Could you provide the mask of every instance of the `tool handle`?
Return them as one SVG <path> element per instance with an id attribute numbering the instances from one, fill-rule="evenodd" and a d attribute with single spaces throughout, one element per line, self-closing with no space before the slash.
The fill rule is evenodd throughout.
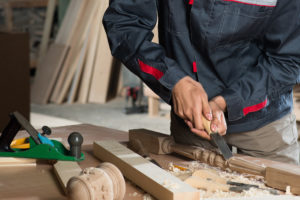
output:
<path id="1" fill-rule="evenodd" d="M 202 114 L 202 121 L 205 131 L 209 134 L 214 133 L 212 132 L 210 126 L 211 128 L 211 121 L 207 120 Z"/>

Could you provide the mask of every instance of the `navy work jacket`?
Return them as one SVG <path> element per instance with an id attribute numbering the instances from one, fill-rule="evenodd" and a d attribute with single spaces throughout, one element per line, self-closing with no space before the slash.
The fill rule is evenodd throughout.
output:
<path id="1" fill-rule="evenodd" d="M 112 55 L 121 60 L 131 71 L 137 75 L 166 102 L 171 103 L 171 91 L 175 84 L 182 78 L 188 75 L 202 84 L 210 99 L 218 95 L 224 96 L 227 104 L 227 111 L 226 115 L 229 133 L 254 130 L 282 117 L 292 111 L 292 87 L 299 82 L 300 54 L 300 0 L 111 0 L 109 7 L 106 11 L 103 19 L 103 23 L 107 33 Z M 160 44 L 152 43 L 153 31 L 158 17 L 159 37 Z"/>

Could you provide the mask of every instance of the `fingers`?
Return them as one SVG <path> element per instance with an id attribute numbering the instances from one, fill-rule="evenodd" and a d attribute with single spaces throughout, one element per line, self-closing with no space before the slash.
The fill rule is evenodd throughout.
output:
<path id="1" fill-rule="evenodd" d="M 217 132 L 221 135 L 225 135 L 227 130 L 226 120 L 225 119 L 224 114 L 220 109 L 217 109 L 213 110 L 213 114 L 212 112 L 213 118 L 211 124 L 211 128 L 212 132 Z"/>
<path id="2" fill-rule="evenodd" d="M 197 135 L 205 139 L 210 140 L 211 139 L 210 136 L 206 131 L 193 128 L 189 130 L 192 130 L 190 131 Z"/>
<path id="3" fill-rule="evenodd" d="M 212 113 L 210 105 L 209 106 L 207 95 L 205 95 L 202 100 L 202 112 L 206 119 L 210 121 L 212 120 Z"/>

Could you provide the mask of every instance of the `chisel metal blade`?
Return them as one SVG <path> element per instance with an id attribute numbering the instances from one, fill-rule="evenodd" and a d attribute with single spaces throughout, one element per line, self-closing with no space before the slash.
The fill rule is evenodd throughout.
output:
<path id="1" fill-rule="evenodd" d="M 226 160 L 227 160 L 233 156 L 233 155 L 230 149 L 222 136 L 217 133 L 211 133 L 210 135 L 211 137 L 218 147 L 222 154 L 225 159 Z"/>

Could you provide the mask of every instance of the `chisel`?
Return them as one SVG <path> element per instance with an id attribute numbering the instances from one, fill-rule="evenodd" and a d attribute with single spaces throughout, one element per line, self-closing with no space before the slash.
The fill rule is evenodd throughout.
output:
<path id="1" fill-rule="evenodd" d="M 222 154 L 225 159 L 226 160 L 227 160 L 233 156 L 233 155 L 230 149 L 222 136 L 217 132 L 212 132 L 210 126 L 211 128 L 211 121 L 208 121 L 203 115 L 202 118 L 202 123 L 203 121 L 204 128 L 209 135 L 210 135 L 212 139 L 218 147 Z"/>

